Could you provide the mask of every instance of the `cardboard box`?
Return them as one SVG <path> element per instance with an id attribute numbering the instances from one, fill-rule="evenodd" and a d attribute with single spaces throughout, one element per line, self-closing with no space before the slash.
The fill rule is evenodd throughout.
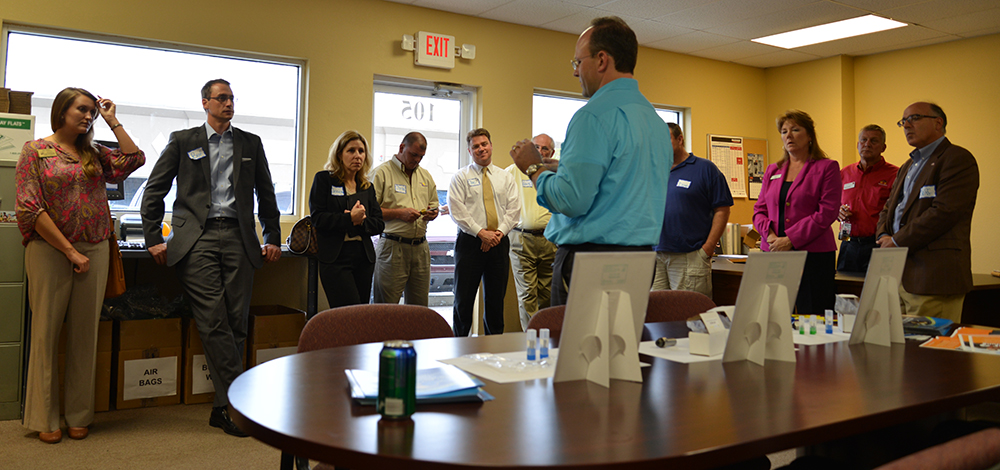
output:
<path id="1" fill-rule="evenodd" d="M 184 373 L 182 381 L 184 389 L 183 398 L 183 404 L 207 403 L 214 401 L 214 388 L 212 384 L 205 359 L 204 349 L 194 319 L 184 319 Z"/>
<path id="2" fill-rule="evenodd" d="M 180 318 L 151 320 L 132 320 L 118 322 L 118 331 L 115 336 L 116 390 L 116 409 L 123 409 L 178 404 L 181 396 L 180 387 L 183 370 L 182 330 Z"/>
<path id="3" fill-rule="evenodd" d="M 266 361 L 296 352 L 299 337 L 305 324 L 305 311 L 277 305 L 251 306 L 250 310 L 248 342 L 247 369 Z"/>
<path id="4" fill-rule="evenodd" d="M 98 338 L 96 360 L 95 395 L 95 403 L 94 412 L 108 411 L 110 407 L 111 376 L 113 325 L 113 321 L 100 321 L 98 327 Z M 59 337 L 58 357 L 59 397 L 65 397 L 65 357 L 67 330 L 63 328 Z M 65 399 L 60 398 L 60 414 L 65 414 Z"/>

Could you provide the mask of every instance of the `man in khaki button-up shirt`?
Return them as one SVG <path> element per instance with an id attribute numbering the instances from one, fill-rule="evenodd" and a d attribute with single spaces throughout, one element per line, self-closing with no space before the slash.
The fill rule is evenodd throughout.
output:
<path id="1" fill-rule="evenodd" d="M 509 234 L 510 246 L 510 257 L 518 299 L 521 327 L 526 330 L 531 317 L 539 310 L 550 306 L 550 298 L 552 271 L 557 246 L 546 239 L 543 234 L 551 215 L 549 211 L 536 202 L 537 193 L 531 179 L 520 171 L 514 163 L 505 169 L 515 177 L 521 196 L 522 203 L 520 221 Z M 555 150 L 554 140 L 546 134 L 541 134 L 531 139 L 543 158 L 551 158 Z"/>
<path id="2" fill-rule="evenodd" d="M 427 142 L 424 136 L 417 132 L 411 132 L 404 137 L 399 149 L 399 153 L 373 170 L 371 178 L 385 220 L 385 229 L 376 248 L 376 262 L 373 287 L 374 303 L 398 303 L 401 296 L 405 294 L 405 304 L 427 306 L 430 280 L 430 255 L 426 235 L 427 222 L 435 219 L 438 214 L 438 203 L 436 186 L 430 173 L 419 165 L 426 151 Z"/>

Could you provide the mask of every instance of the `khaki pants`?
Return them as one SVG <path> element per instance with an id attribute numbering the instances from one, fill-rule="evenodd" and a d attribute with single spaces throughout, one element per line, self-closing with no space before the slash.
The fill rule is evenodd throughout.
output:
<path id="1" fill-rule="evenodd" d="M 523 330 L 526 330 L 531 317 L 540 309 L 549 307 L 550 303 L 551 285 L 553 270 L 552 266 L 557 248 L 555 244 L 549 241 L 542 235 L 535 235 L 512 230 L 508 235 L 510 242 L 510 258 L 518 299 L 520 322 Z"/>
<path id="2" fill-rule="evenodd" d="M 927 316 L 948 319 L 960 324 L 964 303 L 965 294 L 947 295 L 924 295 L 908 293 L 900 283 L 899 291 L 902 313 L 906 315 Z"/>
<path id="3" fill-rule="evenodd" d="M 700 248 L 689 253 L 679 253 L 657 252 L 656 257 L 655 273 L 652 290 L 681 290 L 698 292 L 712 298 L 712 275 L 711 258 Z"/>
<path id="4" fill-rule="evenodd" d="M 28 243 L 25 254 L 25 262 L 28 279 L 28 295 L 31 308 L 30 355 L 28 367 L 24 426 L 32 431 L 51 432 L 60 429 L 58 367 L 58 343 L 61 330 L 65 326 L 67 333 L 65 373 L 65 415 L 69 427 L 86 427 L 93 421 L 94 404 L 97 334 L 107 278 L 109 259 L 109 246 L 107 240 L 95 244 L 84 242 L 73 243 L 74 248 L 90 260 L 88 273 L 74 273 L 72 264 L 63 253 L 44 241 L 36 240 Z"/>
<path id="5" fill-rule="evenodd" d="M 376 259 L 373 288 L 373 303 L 398 303 L 401 297 L 405 297 L 405 304 L 428 306 L 429 298 L 430 274 L 430 262 L 429 245 L 426 241 L 420 244 L 412 245 L 385 238 L 380 238 L 376 247 Z M 367 298 L 361 300 L 367 303 Z"/>

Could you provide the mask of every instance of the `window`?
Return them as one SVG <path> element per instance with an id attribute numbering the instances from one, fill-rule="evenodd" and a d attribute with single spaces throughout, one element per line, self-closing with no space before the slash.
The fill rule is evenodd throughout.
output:
<path id="1" fill-rule="evenodd" d="M 205 113 L 201 106 L 200 91 L 205 82 L 219 77 L 228 80 L 238 98 L 233 125 L 261 137 L 268 159 L 279 207 L 283 214 L 293 214 L 297 192 L 302 113 L 303 62 L 254 55 L 234 56 L 188 46 L 139 41 L 37 28 L 16 26 L 5 27 L 2 68 L 6 88 L 33 92 L 32 113 L 37 117 L 36 138 L 49 135 L 49 113 L 55 95 L 66 86 L 80 87 L 116 102 L 118 117 L 136 143 L 146 153 L 147 163 L 131 175 L 124 184 L 125 200 L 110 202 L 113 211 L 137 211 L 145 183 L 171 132 L 205 124 Z M 95 125 L 95 140 L 115 141 L 114 135 L 102 121 Z M 167 195 L 167 210 L 172 207 Z M 50 73 L 40 73 L 43 66 Z"/>
<path id="2" fill-rule="evenodd" d="M 534 93 L 533 97 L 532 118 L 532 136 L 544 133 L 552 137 L 556 145 L 556 152 L 553 158 L 559 158 L 566 131 L 569 123 L 574 114 L 588 102 L 581 98 Z M 665 122 L 678 124 L 683 126 L 683 110 L 654 104 L 656 111 Z"/>

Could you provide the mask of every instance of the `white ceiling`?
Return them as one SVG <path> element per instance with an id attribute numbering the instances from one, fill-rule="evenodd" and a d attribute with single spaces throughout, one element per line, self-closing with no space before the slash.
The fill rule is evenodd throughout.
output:
<path id="1" fill-rule="evenodd" d="M 1000 33 L 1000 1 L 994 0 L 610 0 L 387 0 L 411 5 L 574 34 L 582 32 L 594 17 L 616 15 L 624 19 L 636 33 L 640 44 L 648 47 L 762 68 L 785 65 L 838 55 L 859 56 L 944 42 L 965 38 Z M 821 24 L 867 15 L 874 14 L 907 23 L 907 27 L 788 50 L 750 42 L 750 39 Z"/>

